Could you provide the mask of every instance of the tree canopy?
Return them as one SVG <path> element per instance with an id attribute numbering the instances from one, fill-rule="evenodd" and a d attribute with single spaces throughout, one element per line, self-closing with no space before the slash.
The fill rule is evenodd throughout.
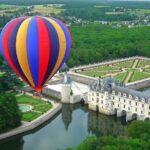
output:
<path id="1" fill-rule="evenodd" d="M 110 135 L 111 136 L 104 136 L 100 137 L 92 136 L 88 137 L 78 145 L 75 149 L 76 150 L 149 150 L 150 148 L 150 136 L 149 138 L 150 132 L 150 122 L 138 121 L 134 121 L 127 127 L 126 134 L 127 135 L 114 137 Z M 72 150 L 69 148 L 65 150 Z"/>
<path id="2" fill-rule="evenodd" d="M 136 55 L 149 57 L 150 55 L 150 27 L 145 27 L 129 28 L 125 27 L 119 28 L 113 28 L 110 26 L 105 26 L 98 24 L 88 24 L 90 25 L 82 26 L 71 26 L 70 29 L 72 37 L 73 42 L 72 47 L 69 58 L 67 62 L 67 64 L 69 67 L 92 63 L 118 58 L 128 57 L 132 56 L 136 56 Z"/>
<path id="3" fill-rule="evenodd" d="M 11 94 L 5 93 L 0 93 L 0 133 L 7 131 L 20 125 L 21 123 L 21 113 L 18 107 L 15 96 Z"/>

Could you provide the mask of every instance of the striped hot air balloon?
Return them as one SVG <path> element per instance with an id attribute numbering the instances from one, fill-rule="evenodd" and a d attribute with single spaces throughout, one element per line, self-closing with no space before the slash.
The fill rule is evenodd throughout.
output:
<path id="1" fill-rule="evenodd" d="M 14 19 L 7 23 L 3 29 L 0 36 L 0 51 L 7 63 L 13 71 L 34 89 L 38 92 L 40 92 L 45 84 L 48 82 L 64 63 L 69 55 L 71 44 L 71 38 L 70 33 L 68 29 L 65 24 L 58 20 L 57 19 L 37 16 L 32 17 L 23 17 Z"/>

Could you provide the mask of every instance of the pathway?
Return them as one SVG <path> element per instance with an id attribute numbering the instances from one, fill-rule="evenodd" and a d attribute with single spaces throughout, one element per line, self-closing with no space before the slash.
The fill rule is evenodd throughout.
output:
<path id="1" fill-rule="evenodd" d="M 124 83 L 127 84 L 129 81 L 133 73 L 134 72 L 130 71 L 125 79 Z M 135 59 L 134 64 L 133 62 L 132 68 L 135 69 L 136 68 L 139 61 L 139 59 Z"/>
<path id="2" fill-rule="evenodd" d="M 128 83 L 131 77 L 133 72 L 129 72 L 124 82 L 125 84 Z"/>
<path id="3" fill-rule="evenodd" d="M 140 60 L 136 59 L 133 64 L 132 68 L 136 68 L 137 65 L 139 61 Z"/>

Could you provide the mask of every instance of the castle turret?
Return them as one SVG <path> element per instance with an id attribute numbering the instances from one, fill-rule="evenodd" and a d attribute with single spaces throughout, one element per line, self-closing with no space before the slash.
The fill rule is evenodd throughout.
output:
<path id="1" fill-rule="evenodd" d="M 62 90 L 61 97 L 61 101 L 64 103 L 70 103 L 71 89 L 71 85 L 66 71 L 64 74 L 64 83 L 62 85 Z"/>

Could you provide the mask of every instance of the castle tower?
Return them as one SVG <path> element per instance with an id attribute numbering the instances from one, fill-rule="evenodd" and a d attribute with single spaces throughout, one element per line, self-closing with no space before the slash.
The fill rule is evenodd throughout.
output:
<path id="1" fill-rule="evenodd" d="M 71 89 L 71 85 L 66 71 L 64 74 L 64 83 L 62 84 L 62 88 L 61 99 L 62 103 L 70 103 Z"/>
<path id="2" fill-rule="evenodd" d="M 104 83 L 102 78 L 101 77 L 99 82 L 100 82 L 101 91 L 104 91 Z"/>

